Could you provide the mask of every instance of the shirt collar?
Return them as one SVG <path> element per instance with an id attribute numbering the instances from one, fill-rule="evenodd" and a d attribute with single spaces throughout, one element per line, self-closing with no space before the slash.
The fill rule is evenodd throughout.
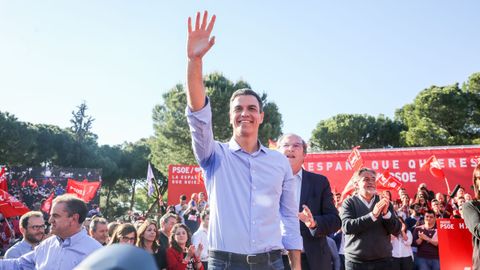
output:
<path id="1" fill-rule="evenodd" d="M 230 149 L 234 152 L 241 150 L 243 150 L 240 145 L 236 142 L 234 138 L 232 137 L 229 142 L 228 144 Z M 265 153 L 267 152 L 267 148 L 266 147 L 262 145 L 260 141 L 258 141 L 256 142 L 260 145 L 259 150 L 251 154 L 254 155 L 261 151 L 261 152 Z"/>
<path id="2" fill-rule="evenodd" d="M 293 176 L 300 178 L 298 179 L 302 180 L 303 172 L 303 168 L 302 168 L 297 172 L 298 173 Z"/>
<path id="3" fill-rule="evenodd" d="M 24 245 L 23 246 L 31 248 L 32 251 L 34 248 L 34 246 L 27 241 L 26 241 L 25 237 L 20 243 L 20 245 Z"/>
<path id="4" fill-rule="evenodd" d="M 62 239 L 58 236 L 56 236 L 57 239 L 59 243 L 62 247 L 67 247 L 73 245 L 71 244 L 77 242 L 86 235 L 86 230 L 82 228 L 79 232 L 65 239 Z"/>

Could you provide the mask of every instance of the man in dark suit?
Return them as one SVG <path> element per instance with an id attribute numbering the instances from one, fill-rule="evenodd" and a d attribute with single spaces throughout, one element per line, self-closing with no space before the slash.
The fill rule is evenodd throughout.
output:
<path id="1" fill-rule="evenodd" d="M 296 197 L 299 208 L 300 229 L 303 240 L 303 250 L 301 258 L 302 269 L 332 269 L 332 256 L 326 238 L 330 234 L 338 230 L 341 226 L 341 221 L 339 217 L 338 212 L 334 204 L 333 197 L 328 179 L 325 176 L 305 171 L 302 167 L 307 150 L 307 146 L 304 140 L 300 136 L 293 134 L 284 134 L 278 141 L 279 151 L 286 155 L 289 160 L 294 175 L 298 183 L 297 197 Z M 285 269 L 288 269 L 288 263 L 284 260 Z"/>

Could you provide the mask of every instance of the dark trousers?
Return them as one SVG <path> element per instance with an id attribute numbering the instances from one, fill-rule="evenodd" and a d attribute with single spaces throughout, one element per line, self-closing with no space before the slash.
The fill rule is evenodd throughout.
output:
<path id="1" fill-rule="evenodd" d="M 310 269 L 307 258 L 304 252 L 303 254 L 302 252 L 301 257 L 301 264 L 302 270 L 310 270 Z M 284 263 L 284 269 L 287 270 L 291 270 L 288 256 L 286 255 L 282 255 L 283 265 Z"/>
<path id="2" fill-rule="evenodd" d="M 392 258 L 392 270 L 413 270 L 414 265 L 412 257 L 408 256 L 410 257 L 396 258 Z"/>
<path id="3" fill-rule="evenodd" d="M 345 264 L 345 266 L 346 270 L 382 270 L 391 269 L 391 260 L 390 258 L 382 260 L 365 262 L 353 262 L 346 259 Z"/>

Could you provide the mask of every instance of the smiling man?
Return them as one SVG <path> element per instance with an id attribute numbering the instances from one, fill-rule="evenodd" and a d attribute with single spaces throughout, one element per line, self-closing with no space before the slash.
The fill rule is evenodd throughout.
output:
<path id="1" fill-rule="evenodd" d="M 5 254 L 4 258 L 8 259 L 12 259 L 17 258 L 33 250 L 43 239 L 45 235 L 45 223 L 42 212 L 37 211 L 30 211 L 23 215 L 20 219 L 19 223 L 21 232 L 23 236 L 22 240 L 7 250 Z"/>
<path id="2" fill-rule="evenodd" d="M 39 244 L 34 250 L 16 259 L 10 259 L 0 260 L 0 270 L 33 269 L 48 269 L 71 270 L 92 252 L 101 247 L 99 243 L 88 235 L 85 229 L 83 229 L 82 224 L 86 217 L 88 210 L 86 204 L 81 200 L 71 195 L 61 195 L 53 200 L 53 203 L 49 221 L 51 225 L 51 232 L 53 235 Z"/>
<path id="3" fill-rule="evenodd" d="M 401 224 L 395 216 L 393 205 L 385 198 L 381 198 L 377 195 L 376 184 L 376 172 L 368 168 L 362 168 L 354 173 L 353 178 L 354 184 L 357 194 L 346 199 L 343 203 L 340 211 L 340 215 L 342 222 L 342 229 L 345 234 L 345 265 L 346 269 L 363 269 L 376 270 L 391 269 L 392 246 L 390 240 L 390 234 L 396 235 L 400 232 Z"/>
<path id="4" fill-rule="evenodd" d="M 335 232 L 341 227 L 341 222 L 336 208 L 333 202 L 333 196 L 328 179 L 325 176 L 306 171 L 302 167 L 307 151 L 307 145 L 301 137 L 295 134 L 284 134 L 278 141 L 279 151 L 283 153 L 289 160 L 294 176 L 297 182 L 296 199 L 296 204 L 300 213 L 298 216 L 301 221 L 300 229 L 303 240 L 303 252 L 301 256 L 301 260 L 302 270 L 315 269 L 331 269 L 331 254 L 326 237 L 330 234 Z M 285 264 L 286 268 L 288 268 L 288 264 Z"/>
<path id="5" fill-rule="evenodd" d="M 206 11 L 202 19 L 198 12 L 194 27 L 189 17 L 187 52 L 188 56 L 187 79 L 187 118 L 191 132 L 195 157 L 206 176 L 205 184 L 209 199 L 210 211 L 210 223 L 208 237 L 210 253 L 208 263 L 209 269 L 284 269 L 280 250 L 285 249 L 290 251 L 289 255 L 294 269 L 300 269 L 300 253 L 302 241 L 299 231 L 298 206 L 295 201 L 296 186 L 288 160 L 280 153 L 264 147 L 258 140 L 258 130 L 264 119 L 262 101 L 256 92 L 249 89 L 238 90 L 231 95 L 229 117 L 233 130 L 232 139 L 226 143 L 215 142 L 212 129 L 212 113 L 210 101 L 206 96 L 202 75 L 202 58 L 214 44 L 214 38 L 210 36 L 215 20 L 215 16 L 208 22 Z"/>

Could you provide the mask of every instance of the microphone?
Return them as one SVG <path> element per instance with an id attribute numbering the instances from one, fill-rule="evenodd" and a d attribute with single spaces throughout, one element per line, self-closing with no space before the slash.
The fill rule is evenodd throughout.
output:
<path id="1" fill-rule="evenodd" d="M 451 197 L 449 198 L 454 198 L 456 195 L 461 186 L 458 184 L 457 184 L 449 196 Z"/>

